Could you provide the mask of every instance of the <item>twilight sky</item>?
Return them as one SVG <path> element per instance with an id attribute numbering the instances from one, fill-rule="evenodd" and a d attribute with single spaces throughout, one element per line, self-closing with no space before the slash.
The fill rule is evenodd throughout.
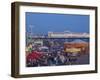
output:
<path id="1" fill-rule="evenodd" d="M 44 13 L 40 13 L 26 12 L 25 16 L 26 18 L 26 31 L 29 32 L 30 30 L 31 29 L 34 34 L 47 34 L 48 32 L 49 31 L 56 32 L 60 32 L 69 31 L 74 32 L 85 33 L 83 32 L 89 33 L 89 15 L 82 15 L 66 14 L 56 14 Z M 33 28 L 30 28 L 31 27 Z"/>

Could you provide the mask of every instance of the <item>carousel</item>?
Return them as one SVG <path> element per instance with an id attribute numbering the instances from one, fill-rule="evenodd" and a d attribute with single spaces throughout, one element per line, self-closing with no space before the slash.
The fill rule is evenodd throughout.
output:
<path id="1" fill-rule="evenodd" d="M 65 42 L 64 45 L 64 49 L 65 53 L 67 53 L 72 56 L 75 56 L 89 53 L 89 43 L 81 40 L 79 39 L 77 40 L 75 40 L 71 42 Z"/>

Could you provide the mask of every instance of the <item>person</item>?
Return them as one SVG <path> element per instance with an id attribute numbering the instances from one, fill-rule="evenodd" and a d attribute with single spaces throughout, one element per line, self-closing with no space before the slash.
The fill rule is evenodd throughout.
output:
<path id="1" fill-rule="evenodd" d="M 66 61 L 66 59 L 63 53 L 59 52 L 58 57 L 58 65 L 64 65 Z"/>
<path id="2" fill-rule="evenodd" d="M 29 43 L 27 47 L 28 52 L 31 53 L 32 51 L 32 43 Z"/>
<path id="3" fill-rule="evenodd" d="M 35 66 L 38 66 L 38 60 L 40 60 L 42 56 L 43 56 L 41 52 L 38 52 L 33 50 L 33 51 L 26 56 L 26 60 L 28 65 L 33 66 L 31 65 Z"/>

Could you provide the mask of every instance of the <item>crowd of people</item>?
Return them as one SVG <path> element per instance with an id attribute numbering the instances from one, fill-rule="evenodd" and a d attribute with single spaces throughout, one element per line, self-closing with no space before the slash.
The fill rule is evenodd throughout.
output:
<path id="1" fill-rule="evenodd" d="M 31 43 L 29 43 L 26 48 L 26 66 L 29 67 L 44 66 L 56 66 L 70 64 L 75 63 L 77 61 L 77 57 L 73 57 L 73 58 L 68 55 L 68 54 L 64 52 L 64 50 L 63 46 L 59 46 L 57 43 L 52 45 L 51 43 L 49 46 L 43 45 L 45 46 L 41 45 L 43 46 L 37 44 Z"/>

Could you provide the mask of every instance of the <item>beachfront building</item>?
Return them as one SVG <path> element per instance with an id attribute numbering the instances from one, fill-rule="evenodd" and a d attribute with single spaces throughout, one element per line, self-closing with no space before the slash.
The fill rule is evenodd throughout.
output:
<path id="1" fill-rule="evenodd" d="M 43 46 L 43 40 L 35 40 L 32 42 L 36 45 L 40 45 Z"/>

